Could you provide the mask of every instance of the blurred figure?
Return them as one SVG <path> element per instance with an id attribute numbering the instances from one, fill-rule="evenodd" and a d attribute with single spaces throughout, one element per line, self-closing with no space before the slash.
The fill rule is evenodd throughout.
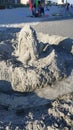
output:
<path id="1" fill-rule="evenodd" d="M 30 10 L 32 10 L 33 6 L 32 0 L 29 0 L 29 4 Z"/>
<path id="2" fill-rule="evenodd" d="M 39 16 L 44 15 L 44 2 L 40 1 L 38 1 L 38 10 Z"/>
<path id="3" fill-rule="evenodd" d="M 36 8 L 36 4 L 34 4 L 32 10 L 32 14 L 34 17 L 38 17 L 39 16 L 39 12 L 37 6 Z"/>
<path id="4" fill-rule="evenodd" d="M 69 11 L 70 4 L 68 2 L 66 5 L 66 11 Z"/>
<path id="5" fill-rule="evenodd" d="M 45 15 L 44 14 L 44 2 L 41 2 L 41 14 Z"/>
<path id="6" fill-rule="evenodd" d="M 38 1 L 38 5 L 37 7 L 35 2 L 31 7 L 32 13 L 32 15 L 36 17 L 40 17 L 40 16 L 44 15 L 44 2 L 40 1 Z M 28 0 L 30 1 L 32 0 Z M 31 5 L 31 4 L 30 3 L 30 5 Z"/>
<path id="7" fill-rule="evenodd" d="M 32 10 L 32 15 L 35 16 L 36 12 L 36 4 L 34 4 Z"/>

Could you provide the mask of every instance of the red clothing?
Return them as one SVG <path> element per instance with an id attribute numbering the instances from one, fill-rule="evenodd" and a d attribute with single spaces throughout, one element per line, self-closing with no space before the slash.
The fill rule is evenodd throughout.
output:
<path id="1" fill-rule="evenodd" d="M 33 7 L 32 1 L 31 3 L 31 0 L 29 0 L 29 6 L 31 11 Z"/>

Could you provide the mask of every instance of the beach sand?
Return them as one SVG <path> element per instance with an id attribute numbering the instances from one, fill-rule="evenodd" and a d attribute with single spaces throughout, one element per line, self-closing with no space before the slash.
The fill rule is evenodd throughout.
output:
<path id="1" fill-rule="evenodd" d="M 43 17 L 42 19 L 38 18 L 26 18 L 25 16 L 25 21 L 23 18 L 24 12 L 19 19 L 14 17 L 14 14 L 12 18 L 6 19 L 5 15 L 1 15 L 7 13 L 5 12 L 12 14 L 12 11 L 17 12 L 18 15 L 18 9 L 12 9 L 10 13 L 7 9 L 6 12 L 4 10 L 0 12 L 0 17 L 3 18 L 3 22 L 1 18 L 0 29 L 0 52 L 5 52 L 0 54 L 0 64 L 2 67 L 0 73 L 0 78 L 1 76 L 0 83 L 0 129 L 3 130 L 62 130 L 72 130 L 73 128 L 73 76 L 73 67 L 72 63 L 73 59 L 73 52 L 72 54 L 73 48 L 72 49 L 73 43 L 73 28 L 72 23 L 73 25 L 73 19 L 59 19 L 55 20 L 50 18 L 51 21 L 48 21 L 49 18 L 43 20 Z M 12 81 L 11 77 L 12 71 L 16 74 L 12 77 L 17 76 L 15 77 L 19 78 L 18 74 L 22 75 L 21 79 L 23 79 L 23 69 L 18 69 L 22 67 L 22 66 L 19 61 L 17 63 L 15 58 L 22 53 L 18 53 L 18 44 L 19 34 L 21 30 L 27 23 L 33 27 L 37 32 L 37 38 L 43 41 L 43 43 L 47 43 L 46 42 L 50 43 L 50 46 L 59 44 L 60 40 L 63 41 L 64 38 L 66 40 L 65 44 L 64 42 L 59 46 L 62 48 L 60 53 L 62 57 L 60 61 L 59 53 L 54 49 L 55 51 L 50 52 L 50 56 L 43 65 L 44 67 L 48 61 L 51 63 L 49 59 L 53 59 L 54 66 L 52 63 L 53 68 L 57 63 L 58 67 L 60 62 L 63 63 L 64 60 L 66 59 L 67 66 L 66 71 L 64 74 L 69 74 L 62 78 L 64 79 L 60 81 L 58 81 L 49 88 L 48 86 L 44 88 L 36 89 L 36 91 L 29 93 L 30 92 L 24 94 L 18 92 L 18 93 L 14 92 L 11 88 L 12 86 L 10 81 Z M 52 57 L 56 54 L 58 62 L 56 62 L 54 58 Z M 20 58 L 23 64 L 23 61 L 22 54 Z M 37 65 L 37 63 L 33 61 L 33 63 L 36 63 L 35 65 L 33 64 L 33 67 Z M 19 11 L 21 10 L 21 12 L 25 10 L 24 9 L 19 9 Z M 66 50 L 62 50 L 63 45 Z M 66 42 L 72 44 L 67 44 L 67 46 L 66 47 Z M 23 68 L 25 67 L 26 68 L 28 66 L 23 66 Z M 22 33 L 22 39 L 24 35 Z M 42 65 L 42 64 L 40 64 L 40 69 Z M 20 90 L 21 92 L 22 90 L 22 86 Z M 26 49 L 22 47 L 23 50 Z M 39 63 L 42 63 L 42 62 L 39 61 Z M 29 50 L 30 52 L 30 48 L 29 46 Z M 30 23 L 28 22 L 31 21 Z M 24 38 L 23 41 L 25 40 Z M 21 70 L 19 71 L 16 70 Z M 39 70 L 38 73 L 39 75 Z M 5 74 L 10 74 L 8 75 Z"/>

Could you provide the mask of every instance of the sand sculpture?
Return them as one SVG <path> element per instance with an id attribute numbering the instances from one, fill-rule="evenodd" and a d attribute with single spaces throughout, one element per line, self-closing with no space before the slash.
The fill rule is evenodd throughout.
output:
<path id="1" fill-rule="evenodd" d="M 55 36 L 50 36 L 47 34 L 37 33 L 33 28 L 33 27 L 27 25 L 18 33 L 17 42 L 17 49 L 16 47 L 15 49 L 13 44 L 16 41 L 11 39 L 8 43 L 7 41 L 3 40 L 0 43 L 0 90 L 3 91 L 10 91 L 11 89 L 15 91 L 24 92 L 31 92 L 37 89 L 37 88 L 41 88 L 49 86 L 52 87 L 56 82 L 66 78 L 67 77 L 69 72 L 68 72 L 70 67 L 73 63 L 73 55 L 72 57 L 73 51 L 73 44 L 71 39 L 65 37 Z M 5 83 L 6 81 L 8 85 L 5 88 Z M 16 52 L 18 57 L 15 56 Z M 11 45 L 9 42 L 12 42 Z M 11 86 L 9 84 L 10 82 Z"/>

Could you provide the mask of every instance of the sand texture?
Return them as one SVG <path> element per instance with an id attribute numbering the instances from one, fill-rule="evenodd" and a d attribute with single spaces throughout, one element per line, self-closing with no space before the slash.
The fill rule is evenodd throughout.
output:
<path id="1" fill-rule="evenodd" d="M 0 111 L 0 116 L 1 120 L 0 124 L 1 128 L 8 130 L 18 129 L 31 130 L 44 130 L 63 129 L 65 126 L 65 129 L 72 129 L 73 124 L 72 119 L 73 121 L 73 98 L 72 100 L 73 94 L 72 95 L 73 89 L 73 39 L 66 37 L 55 35 L 51 35 L 38 32 L 31 26 L 29 25 L 25 25 L 22 29 L 18 28 L 9 28 L 4 31 L 0 31 L 0 109 L 2 113 Z M 8 116 L 4 117 L 4 114 Z M 11 121 L 13 123 L 7 123 Z M 67 94 L 70 93 L 72 94 Z M 24 126 L 21 125 L 23 124 Z"/>

